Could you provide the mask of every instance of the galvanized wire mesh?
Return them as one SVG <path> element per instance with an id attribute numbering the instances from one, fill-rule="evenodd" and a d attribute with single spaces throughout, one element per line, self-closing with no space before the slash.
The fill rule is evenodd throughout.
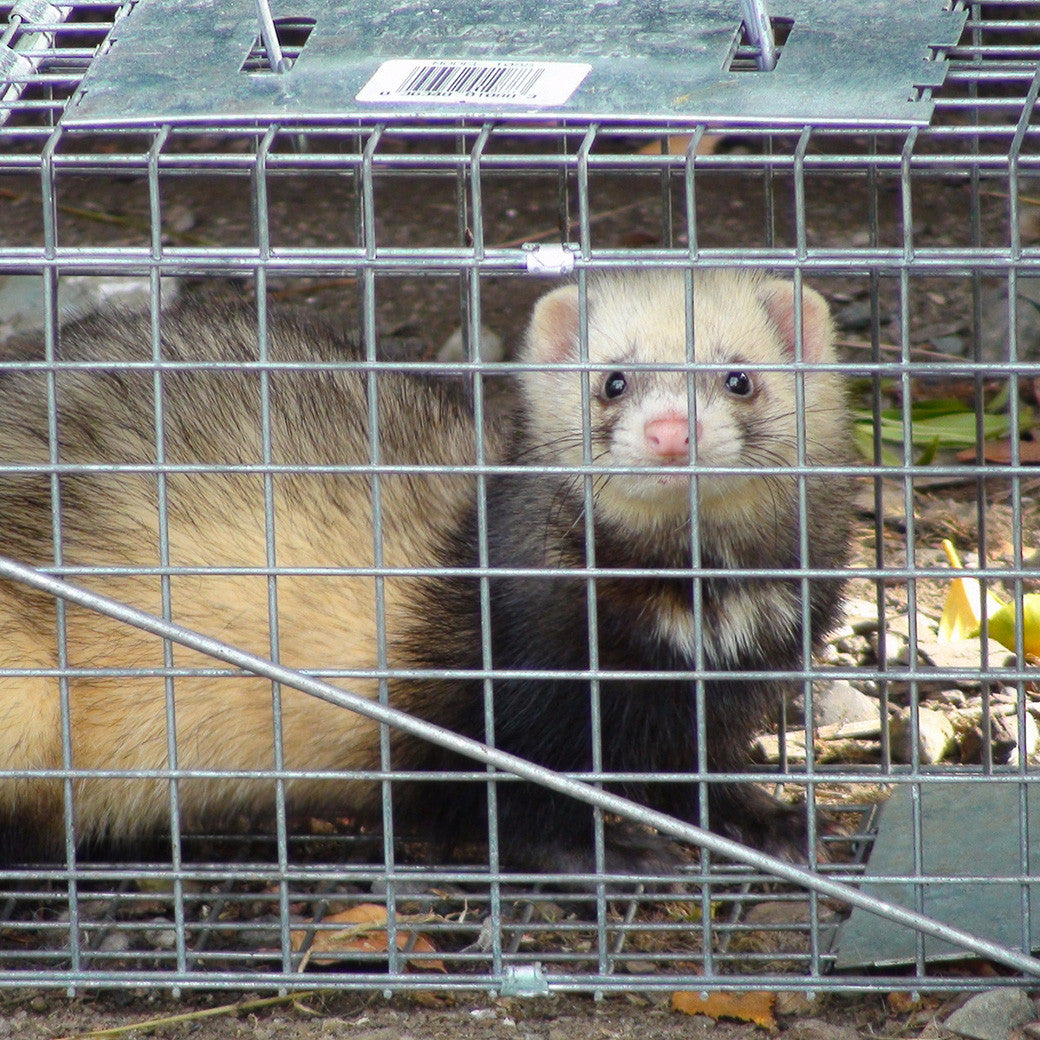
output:
<path id="1" fill-rule="evenodd" d="M 427 851 L 353 828 L 348 820 L 295 820 L 283 800 L 268 827 L 186 834 L 115 860 L 74 853 L 71 834 L 64 863 L 21 863 L 0 872 L 0 981 L 3 985 L 240 987 L 283 985 L 400 989 L 457 988 L 524 992 L 738 987 L 860 990 L 889 985 L 962 989 L 973 980 L 947 977 L 918 932 L 908 961 L 835 968 L 849 906 L 827 882 L 861 883 L 874 839 L 878 802 L 895 788 L 928 794 L 965 779 L 1016 791 L 1005 825 L 1019 854 L 1014 872 L 952 879 L 974 895 L 1010 883 L 1021 908 L 1021 934 L 1002 944 L 1007 962 L 1026 972 L 1034 889 L 1028 804 L 1036 758 L 1025 740 L 1036 708 L 1033 663 L 1021 652 L 936 668 L 922 658 L 925 620 L 950 581 L 937 536 L 970 530 L 980 575 L 1015 602 L 1030 591 L 1040 520 L 1024 442 L 1008 437 L 1008 454 L 982 463 L 987 405 L 1005 383 L 1011 429 L 1024 417 L 1039 364 L 1028 339 L 1029 293 L 1040 272 L 1035 196 L 1040 192 L 1039 7 L 1031 2 L 974 4 L 928 128 L 855 128 L 424 122 L 194 126 L 112 130 L 63 127 L 61 113 L 109 31 L 131 4 L 0 4 L 3 88 L 0 99 L 0 331 L 9 336 L 36 335 L 53 348 L 63 321 L 113 298 L 136 300 L 156 325 L 170 296 L 230 293 L 257 305 L 299 302 L 358 332 L 374 375 L 400 364 L 468 381 L 483 407 L 494 408 L 513 362 L 438 361 L 437 348 L 458 329 L 469 358 L 489 325 L 514 348 L 531 303 L 544 288 L 531 268 L 758 267 L 801 278 L 829 294 L 835 310 L 860 302 L 860 315 L 841 326 L 842 356 L 862 406 L 879 417 L 894 399 L 902 445 L 883 441 L 880 421 L 864 426 L 874 459 L 857 468 L 861 537 L 853 574 L 855 599 L 875 605 L 839 638 L 871 644 L 852 656 L 840 647 L 794 673 L 811 705 L 815 683 L 854 682 L 876 698 L 878 725 L 868 753 L 826 759 L 796 716 L 776 763 L 750 774 L 839 811 L 850 837 L 825 837 L 833 860 L 813 864 L 808 888 L 744 860 L 692 853 L 678 890 L 651 877 L 641 884 L 517 873 L 499 865 L 494 848 L 431 867 Z M 915 436 L 911 405 L 920 388 L 939 381 L 976 406 L 976 458 L 932 457 Z M 951 690 L 979 698 L 981 747 L 962 762 L 926 762 L 919 751 L 920 707 Z M 225 658 L 185 667 L 167 642 L 161 666 L 147 669 L 62 663 L 45 676 L 62 683 L 158 674 L 174 697 L 177 681 L 201 674 L 235 681 L 243 661 Z M 910 910 L 926 911 L 935 836 L 911 813 L 911 864 L 887 882 L 910 885 Z M 57 536 L 48 573 L 102 593 L 129 568 L 104 560 L 67 564 Z M 164 589 L 160 612 L 171 618 L 170 583 L 187 574 L 164 546 L 151 564 L 128 569 Z M 51 353 L 30 361 L 0 346 L 0 372 L 35 370 L 51 382 L 50 415 L 62 422 Z M 389 938 L 341 916 L 362 905 L 390 911 Z M 956 503 L 948 532 L 920 503 L 938 487 Z M 900 755 L 881 720 L 906 707 L 910 752 Z M 41 672 L 0 655 L 0 692 Z M 280 471 L 268 454 L 250 470 L 267 489 L 267 528 L 276 528 L 268 490 Z M 309 664 L 308 677 L 350 690 L 352 673 Z M 273 557 L 247 571 L 275 592 L 281 571 Z M 1005 717 L 1011 748 L 1000 749 L 990 721 Z M 136 369 L 161 384 L 161 368 L 148 358 Z M 179 469 L 161 458 L 147 468 L 165 478 Z M 306 571 L 317 579 L 337 574 L 332 560 Z M 167 506 L 159 479 L 155 506 L 165 529 Z M 56 453 L 41 473 L 67 473 Z M 236 644 L 234 627 L 206 635 Z M 902 638 L 889 625 L 892 615 L 906 616 Z M 265 656 L 279 662 L 277 630 Z M 4 461 L 0 479 L 25 470 Z M 19 776 L 0 763 L 0 783 Z M 75 776 L 68 755 L 57 776 Z M 162 780 L 191 779 L 171 767 Z M 371 779 L 393 784 L 386 767 Z"/>

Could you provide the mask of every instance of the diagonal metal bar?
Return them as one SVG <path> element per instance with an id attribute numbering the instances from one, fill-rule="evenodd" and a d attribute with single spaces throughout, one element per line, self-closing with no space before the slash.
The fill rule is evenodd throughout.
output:
<path id="1" fill-rule="evenodd" d="M 814 873 L 639 804 L 414 717 L 406 713 L 251 654 L 213 638 L 57 578 L 48 573 L 0 555 L 0 578 L 13 580 L 172 641 L 242 669 L 371 718 L 495 768 L 645 825 L 826 897 L 839 900 L 1029 975 L 1040 976 L 1040 961 L 1026 953 L 993 943 L 905 908 L 877 898 L 844 883 Z"/>

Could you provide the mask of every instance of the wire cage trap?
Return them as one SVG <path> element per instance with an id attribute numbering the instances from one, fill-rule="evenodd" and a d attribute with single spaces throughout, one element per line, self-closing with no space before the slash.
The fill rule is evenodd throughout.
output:
<path id="1" fill-rule="evenodd" d="M 1034 977 L 1032 811 L 1039 726 L 1028 607 L 1040 531 L 1032 448 L 1040 340 L 1039 4 L 1024 2 L 882 5 L 891 23 L 880 41 L 872 4 L 771 4 L 778 56 L 771 70 L 738 4 L 710 4 L 697 17 L 662 8 L 650 25 L 623 5 L 571 4 L 547 17 L 455 4 L 433 16 L 419 5 L 276 5 L 268 25 L 247 2 L 206 13 L 174 0 L 0 4 L 0 383 L 30 376 L 46 389 L 45 462 L 19 457 L 0 441 L 0 485 L 42 478 L 55 507 L 42 558 L 0 560 L 0 589 L 28 588 L 59 617 L 107 616 L 155 635 L 156 657 L 141 661 L 78 658 L 50 631 L 51 665 L 26 652 L 0 598 L 0 730 L 10 734 L 30 683 L 51 691 L 65 745 L 56 763 L 30 763 L 0 736 L 0 790 L 44 779 L 61 786 L 62 848 L 47 860 L 8 849 L 0 878 L 0 983 L 11 986 L 239 988 L 486 989 L 515 994 L 627 990 L 959 988 L 975 983 L 946 969 L 951 958 L 983 955 L 1009 967 L 1008 985 Z M 830 304 L 860 459 L 830 468 L 855 487 L 846 507 L 854 530 L 845 621 L 787 676 L 798 695 L 781 705 L 739 776 L 658 777 L 703 786 L 740 778 L 828 810 L 805 866 L 780 861 L 617 801 L 617 778 L 595 768 L 560 778 L 527 763 L 526 781 L 552 784 L 596 806 L 598 871 L 521 871 L 497 855 L 495 795 L 490 795 L 490 841 L 447 851 L 395 831 L 390 797 L 381 827 L 359 826 L 352 813 L 300 812 L 291 795 L 297 781 L 404 783 L 390 753 L 394 703 L 364 701 L 383 726 L 381 766 L 361 770 L 276 759 L 247 777 L 270 784 L 274 813 L 198 828 L 178 815 L 181 793 L 220 770 L 178 762 L 177 691 L 258 676 L 272 721 L 284 696 L 324 697 L 349 713 L 351 684 L 394 677 L 386 659 L 363 676 L 339 655 L 295 661 L 279 601 L 295 581 L 321 586 L 344 576 L 341 556 L 285 566 L 282 540 L 296 521 L 274 505 L 278 481 L 331 467 L 274 459 L 270 397 L 257 396 L 258 455 L 248 468 L 220 459 L 207 471 L 253 480 L 267 541 L 262 559 L 215 558 L 161 537 L 146 560 L 100 538 L 92 553 L 70 552 L 61 518 L 75 477 L 105 504 L 133 470 L 153 480 L 159 530 L 177 530 L 176 480 L 204 479 L 197 466 L 162 457 L 163 387 L 236 364 L 216 344 L 211 359 L 180 365 L 165 354 L 161 330 L 177 308 L 254 314 L 262 367 L 275 382 L 279 360 L 266 357 L 267 318 L 286 308 L 316 314 L 362 346 L 363 359 L 331 355 L 321 364 L 377 382 L 401 370 L 466 389 L 488 420 L 514 409 L 519 349 L 534 302 L 563 277 L 582 287 L 601 270 L 703 271 L 738 266 L 817 288 Z M 113 373 L 157 387 L 148 450 L 121 470 L 102 454 L 71 461 L 62 455 L 66 376 L 89 381 Z M 150 682 L 162 691 L 165 760 L 151 767 L 82 765 L 74 731 L 80 691 Z M 158 839 L 93 850 L 77 842 L 77 784 L 139 780 L 159 785 L 173 820 Z M 617 813 L 690 841 L 678 871 L 616 876 L 605 866 L 605 833 Z M 69 328 L 88 312 L 141 311 L 148 333 L 138 362 L 98 351 L 73 363 L 60 355 Z M 1016 604 L 1007 647 L 986 617 L 941 639 L 938 627 L 956 577 L 964 596 Z M 231 576 L 251 591 L 217 630 L 196 629 L 187 588 L 214 589 Z M 495 791 L 519 782 L 493 740 L 458 780 Z M 389 587 L 410 575 L 374 555 L 362 577 Z M 497 470 L 484 445 L 464 475 L 483 487 Z M 264 606 L 259 641 L 234 621 L 257 596 Z M 389 478 L 376 441 L 362 473 Z M 952 574 L 943 541 L 958 548 L 968 570 Z M 581 580 L 609 581 L 590 556 Z M 231 719 L 218 734 L 229 747 L 242 738 Z M 484 634 L 489 697 L 498 678 Z M 488 61 L 488 40 L 515 41 Z M 799 581 L 820 579 L 803 560 Z M 687 376 L 700 372 L 693 343 Z"/>

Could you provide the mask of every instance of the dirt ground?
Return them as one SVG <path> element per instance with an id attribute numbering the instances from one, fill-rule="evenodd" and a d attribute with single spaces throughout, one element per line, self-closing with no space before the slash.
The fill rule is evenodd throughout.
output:
<path id="1" fill-rule="evenodd" d="M 769 1036 L 782 1040 L 854 1040 L 858 1037 L 950 1037 L 940 1023 L 965 997 L 956 995 L 913 1000 L 909 995 L 807 998 L 800 994 L 781 994 L 776 1028 L 767 1030 L 752 1024 L 685 1015 L 670 1009 L 668 997 L 634 995 L 601 999 L 569 997 L 499 1000 L 482 997 L 420 995 L 408 997 L 303 994 L 288 998 L 243 997 L 240 1002 L 225 994 L 203 999 L 188 997 L 182 999 L 131 993 L 69 999 L 51 994 L 17 994 L 0 997 L 0 1040 L 113 1040 L 117 1037 L 191 1038 L 195 1040 L 323 1040 L 330 1037 L 358 1040 L 669 1040 L 680 1037 L 690 1040 L 754 1040 Z"/>

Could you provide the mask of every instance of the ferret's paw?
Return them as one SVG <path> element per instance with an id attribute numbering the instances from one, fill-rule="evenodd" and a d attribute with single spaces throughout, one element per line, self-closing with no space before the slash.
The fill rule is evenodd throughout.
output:
<path id="1" fill-rule="evenodd" d="M 711 815 L 712 829 L 721 835 L 788 862 L 800 865 L 809 862 L 810 839 L 806 805 L 792 805 L 780 801 L 758 787 L 748 784 L 723 785 L 712 792 Z M 817 841 L 814 860 L 825 863 L 829 857 L 819 841 L 820 836 L 834 832 L 834 823 L 823 813 L 817 812 L 815 817 Z"/>
<path id="2" fill-rule="evenodd" d="M 680 847 L 670 840 L 642 826 L 623 822 L 614 822 L 605 829 L 605 862 L 608 873 L 639 875 L 676 875 L 683 864 L 690 862 Z"/>
<path id="3" fill-rule="evenodd" d="M 637 879 L 649 876 L 675 876 L 688 858 L 676 844 L 643 827 L 632 824 L 615 822 L 605 825 L 603 865 L 606 873 L 612 875 L 630 875 Z M 536 870 L 558 875 L 593 875 L 597 873 L 595 847 L 590 840 L 581 844 L 529 846 L 522 858 Z"/>
<path id="4" fill-rule="evenodd" d="M 807 812 L 805 806 L 787 806 L 777 802 L 779 808 L 767 816 L 759 815 L 743 824 L 730 822 L 719 828 L 719 833 L 767 854 L 793 864 L 804 865 L 810 861 L 809 850 L 810 844 Z M 816 813 L 816 838 L 831 832 L 831 823 L 824 813 Z M 814 862 L 827 862 L 829 857 L 824 846 L 817 839 Z"/>

